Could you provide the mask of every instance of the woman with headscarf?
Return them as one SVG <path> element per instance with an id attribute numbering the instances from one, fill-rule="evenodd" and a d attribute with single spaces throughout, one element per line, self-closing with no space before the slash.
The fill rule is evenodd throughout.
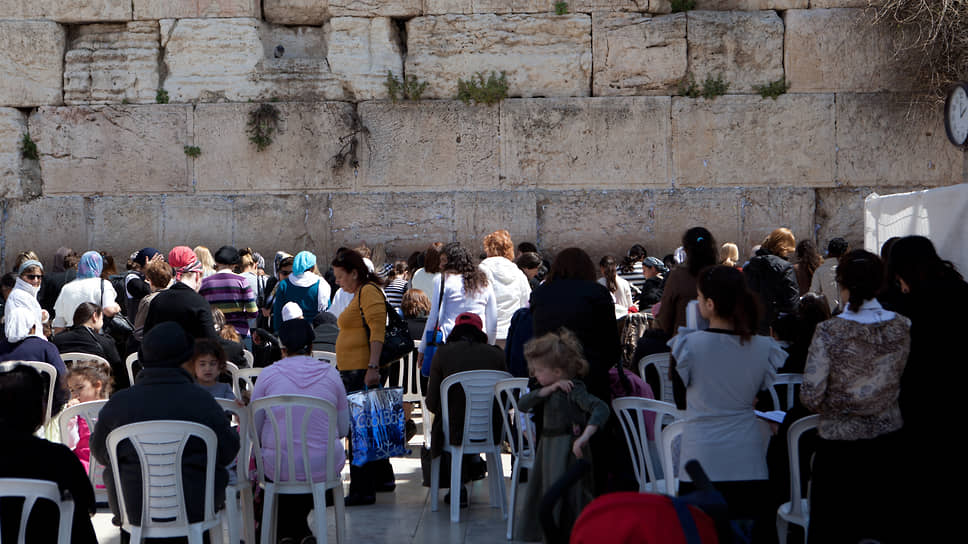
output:
<path id="1" fill-rule="evenodd" d="M 316 256 L 308 251 L 300 251 L 293 260 L 292 273 L 278 283 L 275 293 L 273 304 L 273 327 L 278 332 L 283 322 L 282 309 L 287 302 L 296 302 L 302 310 L 304 319 L 311 323 L 318 313 L 325 311 L 329 307 L 330 295 L 330 285 L 317 274 L 316 262 Z"/>
<path id="2" fill-rule="evenodd" d="M 38 261 L 33 259 L 23 260 L 18 269 L 18 277 L 15 285 L 6 299 L 4 311 L 5 322 L 9 321 L 11 312 L 18 307 L 29 311 L 37 326 L 37 334 L 43 335 L 43 323 L 47 321 L 49 316 L 46 311 L 42 309 L 37 297 L 44 275 L 43 265 Z"/>
<path id="3" fill-rule="evenodd" d="M 67 370 L 56 347 L 43 336 L 42 323 L 37 320 L 34 312 L 24 307 L 14 307 L 6 314 L 4 325 L 6 339 L 0 342 L 0 361 L 36 361 L 49 363 L 57 369 L 57 381 L 54 394 L 54 400 L 51 413 L 57 414 L 70 397 L 66 383 Z"/>
<path id="4" fill-rule="evenodd" d="M 122 310 L 116 300 L 117 293 L 110 281 L 102 279 L 103 261 L 102 256 L 96 251 L 88 251 L 82 255 L 81 260 L 78 265 L 77 279 L 65 285 L 57 299 L 54 306 L 55 316 L 52 323 L 55 333 L 60 332 L 69 327 L 76 308 L 83 302 L 91 302 L 100 306 L 105 317 L 112 317 Z"/>

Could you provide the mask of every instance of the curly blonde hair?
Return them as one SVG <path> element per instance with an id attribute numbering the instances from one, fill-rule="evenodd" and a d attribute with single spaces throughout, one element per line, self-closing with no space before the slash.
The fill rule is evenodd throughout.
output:
<path id="1" fill-rule="evenodd" d="M 536 367 L 559 369 L 569 378 L 586 375 L 590 367 L 584 356 L 583 349 L 580 342 L 572 332 L 565 328 L 561 328 L 557 333 L 549 333 L 529 341 L 524 345 L 524 353 L 528 363 L 529 371 L 533 372 Z"/>
<path id="2" fill-rule="evenodd" d="M 514 260 L 514 248 L 512 240 L 508 231 L 501 229 L 485 236 L 483 240 L 483 246 L 488 257 L 502 256 L 512 261 Z"/>
<path id="3" fill-rule="evenodd" d="M 796 242 L 793 234 L 791 230 L 787 228 L 777 228 L 770 233 L 763 241 L 761 245 L 771 253 L 780 257 L 786 257 L 795 251 L 796 247 Z"/>

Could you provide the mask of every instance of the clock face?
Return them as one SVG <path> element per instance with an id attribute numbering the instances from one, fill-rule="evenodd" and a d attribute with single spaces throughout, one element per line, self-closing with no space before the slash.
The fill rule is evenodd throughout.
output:
<path id="1" fill-rule="evenodd" d="M 964 146 L 968 140 L 968 90 L 965 83 L 960 83 L 950 92 L 946 102 L 945 113 L 945 124 L 948 137 L 951 142 L 957 146 Z"/>

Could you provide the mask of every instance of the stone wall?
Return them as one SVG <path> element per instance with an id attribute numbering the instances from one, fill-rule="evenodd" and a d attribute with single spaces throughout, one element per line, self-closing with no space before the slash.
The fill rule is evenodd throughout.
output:
<path id="1" fill-rule="evenodd" d="M 744 254 L 774 226 L 790 226 L 799 237 L 825 241 L 840 234 L 859 246 L 863 238 L 862 210 L 864 196 L 962 183 L 964 156 L 947 143 L 939 110 L 911 107 L 918 83 L 906 78 L 905 55 L 895 55 L 892 29 L 872 25 L 861 0 L 697 0 L 697 11 L 672 14 L 669 0 L 580 0 L 569 3 L 569 14 L 555 15 L 552 0 L 80 0 L 75 2 L 0 0 L 0 266 L 7 268 L 17 252 L 33 248 L 46 259 L 61 245 L 125 255 L 140 247 L 231 243 L 267 252 L 308 248 L 328 256 L 338 245 L 381 244 L 401 257 L 433 240 L 458 240 L 478 247 L 484 233 L 508 227 L 515 241 L 533 240 L 549 251 L 580 244 L 596 256 L 643 242 L 651 253 L 670 253 L 687 227 L 708 226 L 720 241 L 736 241 Z M 506 73 L 510 97 L 492 107 L 455 101 L 458 80 L 493 71 Z M 264 102 L 279 110 L 278 132 L 264 152 L 249 141 L 250 113 Z M 387 73 L 428 83 L 421 100 L 392 102 L 386 85 Z M 726 95 L 711 99 L 680 96 L 683 85 L 709 78 L 728 82 Z M 790 90 L 776 99 L 760 97 L 757 88 L 782 79 Z M 20 143 L 27 132 L 39 151 L 39 161 L 23 158 Z"/>

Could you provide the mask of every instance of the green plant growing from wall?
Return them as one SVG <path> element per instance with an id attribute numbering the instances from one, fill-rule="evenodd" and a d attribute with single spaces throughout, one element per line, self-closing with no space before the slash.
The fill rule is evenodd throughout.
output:
<path id="1" fill-rule="evenodd" d="M 554 3 L 554 8 L 556 15 L 564 15 L 568 13 L 568 6 L 567 2 L 562 1 L 558 1 Z"/>
<path id="2" fill-rule="evenodd" d="M 671 10 L 672 13 L 685 12 L 695 9 L 696 4 L 695 0 L 670 0 Z"/>
<path id="3" fill-rule="evenodd" d="M 698 84 L 696 83 L 693 75 L 690 72 L 688 75 L 680 80 L 677 90 L 677 95 L 693 98 L 698 98 L 701 94 L 701 90 Z"/>
<path id="4" fill-rule="evenodd" d="M 249 119 L 247 125 L 247 130 L 250 142 L 256 145 L 259 151 L 263 151 L 267 147 L 273 142 L 273 136 L 278 130 L 278 126 L 281 116 L 278 108 L 270 104 L 264 103 L 249 112 Z"/>
<path id="5" fill-rule="evenodd" d="M 478 72 L 467 80 L 459 79 L 457 98 L 466 103 L 473 101 L 479 104 L 493 105 L 507 97 L 509 88 L 505 72 L 497 73 L 492 71 L 486 79 L 484 72 Z"/>
<path id="6" fill-rule="evenodd" d="M 428 86 L 428 82 L 421 82 L 414 76 L 405 76 L 403 81 L 394 76 L 388 69 L 386 79 L 384 83 L 388 91 L 389 97 L 393 103 L 403 100 L 420 100 L 423 93 Z"/>
<path id="7" fill-rule="evenodd" d="M 184 146 L 184 151 L 186 155 L 192 158 L 197 158 L 201 155 L 201 151 L 200 147 L 196 146 L 188 146 Z"/>
<path id="8" fill-rule="evenodd" d="M 781 95 L 786 93 L 789 88 L 789 84 L 782 78 L 767 84 L 754 86 L 754 90 L 759 93 L 762 98 L 771 98 L 775 100 Z"/>
<path id="9" fill-rule="evenodd" d="M 718 96 L 724 95 L 729 87 L 729 83 L 724 80 L 722 75 L 714 77 L 708 75 L 703 84 L 701 95 L 703 98 L 710 99 L 714 99 Z"/>
<path id="10" fill-rule="evenodd" d="M 21 145 L 22 158 L 30 160 L 38 160 L 39 158 L 38 150 L 36 144 L 32 139 L 29 133 L 25 132 L 22 136 Z"/>
<path id="11" fill-rule="evenodd" d="M 156 96 L 156 103 L 161 104 L 165 104 L 169 103 L 169 96 L 167 91 L 163 89 L 158 89 Z"/>

